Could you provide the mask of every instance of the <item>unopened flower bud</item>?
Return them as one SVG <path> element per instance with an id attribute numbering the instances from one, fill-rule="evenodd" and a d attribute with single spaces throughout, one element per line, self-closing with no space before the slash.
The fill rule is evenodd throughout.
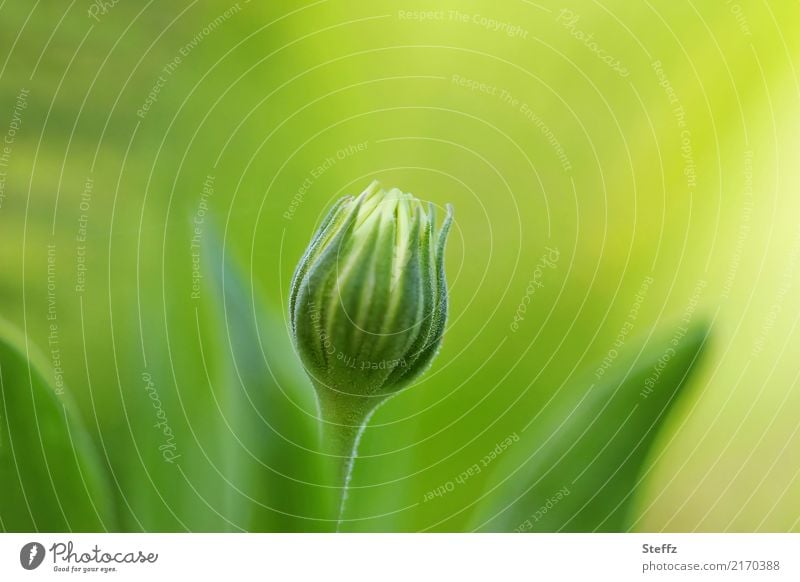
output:
<path id="1" fill-rule="evenodd" d="M 428 368 L 441 343 L 447 312 L 447 292 L 443 262 L 444 247 L 452 216 L 450 208 L 441 229 L 436 229 L 433 207 L 426 208 L 418 199 L 397 189 L 384 190 L 374 181 L 358 198 L 346 197 L 337 203 L 322 224 L 297 268 L 291 287 L 290 314 L 297 349 L 313 381 L 348 395 L 363 397 L 389 395 L 406 386 Z"/>
<path id="2" fill-rule="evenodd" d="M 444 270 L 444 249 L 452 218 L 450 206 L 441 227 L 437 228 L 433 206 L 425 205 L 413 196 L 396 189 L 385 190 L 374 181 L 359 197 L 343 197 L 331 210 L 314 236 L 294 275 L 289 302 L 291 326 L 296 348 L 317 391 L 324 420 L 360 428 L 372 410 L 385 399 L 408 385 L 429 367 L 441 344 L 447 313 L 447 289 Z"/>

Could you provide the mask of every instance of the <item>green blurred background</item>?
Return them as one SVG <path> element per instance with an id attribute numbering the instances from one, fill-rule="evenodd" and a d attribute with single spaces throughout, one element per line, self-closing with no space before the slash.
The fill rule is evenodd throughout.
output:
<path id="1" fill-rule="evenodd" d="M 363 437 L 347 517 L 353 530 L 458 530 L 467 527 L 467 507 L 484 492 L 488 470 L 434 501 L 424 502 L 425 494 L 452 479 L 526 424 L 559 388 L 609 354 L 625 321 L 634 322 L 626 345 L 685 318 L 712 322 L 711 345 L 687 395 L 669 417 L 637 492 L 636 531 L 800 531 L 799 334 L 800 178 L 800 4 L 794 1 L 644 2 L 345 2 L 72 2 L 8 0 L 0 4 L 0 134 L 8 138 L 0 185 L 0 315 L 22 329 L 67 385 L 111 475 L 124 529 L 240 529 L 248 525 L 224 509 L 231 493 L 259 497 L 260 491 L 239 491 L 225 478 L 226 437 L 237 433 L 236 420 L 221 412 L 222 387 L 211 380 L 224 369 L 230 334 L 209 286 L 201 242 L 216 228 L 248 284 L 244 307 L 263 302 L 278 331 L 263 340 L 268 360 L 276 367 L 298 367 L 285 347 L 288 280 L 316 226 L 334 199 L 361 191 L 374 177 L 439 205 L 454 204 L 456 220 L 447 255 L 452 310 L 443 348 L 430 373 L 378 411 Z M 146 379 L 152 378 L 175 436 L 179 464 L 164 463 Z M 305 479 L 302 459 L 287 459 L 280 472 Z M 297 405 L 314 415 L 309 387 L 301 385 Z M 541 258 L 555 249 L 558 260 L 536 271 Z M 303 499 L 283 501 L 302 514 Z M 236 442 L 259 442 L 258 430 Z M 527 309 L 512 327 L 523 299 Z"/>

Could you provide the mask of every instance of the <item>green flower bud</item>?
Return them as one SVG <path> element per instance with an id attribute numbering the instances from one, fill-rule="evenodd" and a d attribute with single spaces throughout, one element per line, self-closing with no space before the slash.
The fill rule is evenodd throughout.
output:
<path id="1" fill-rule="evenodd" d="M 443 225 L 436 229 L 434 208 L 397 189 L 384 190 L 374 181 L 359 197 L 344 197 L 334 206 L 314 236 L 294 275 L 290 292 L 290 321 L 296 348 L 317 391 L 324 421 L 346 427 L 330 438 L 341 440 L 338 448 L 341 453 L 352 456 L 357 433 L 377 405 L 412 382 L 429 367 L 441 344 L 447 313 L 447 290 L 444 269 L 444 247 L 452 219 L 452 211 L 449 205 Z"/>
<path id="2" fill-rule="evenodd" d="M 419 200 L 396 189 L 385 191 L 374 181 L 358 198 L 346 197 L 337 203 L 322 224 L 297 268 L 291 287 L 290 304 L 291 323 L 298 352 L 315 384 L 322 384 L 350 396 L 377 397 L 389 395 L 406 386 L 428 368 L 441 342 L 447 311 L 447 293 L 443 262 L 443 251 L 452 216 L 450 210 L 441 229 L 435 232 L 433 207 L 427 212 Z"/>

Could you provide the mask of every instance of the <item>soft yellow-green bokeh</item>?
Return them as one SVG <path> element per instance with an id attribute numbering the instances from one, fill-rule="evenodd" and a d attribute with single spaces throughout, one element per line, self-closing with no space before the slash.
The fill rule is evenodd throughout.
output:
<path id="1" fill-rule="evenodd" d="M 638 530 L 798 530 L 800 511 L 797 358 L 799 236 L 800 43 L 796 31 L 800 8 L 796 3 L 724 2 L 372 2 L 260 3 L 119 3 L 94 21 L 84 6 L 10 1 L 0 11 L 0 124 L 4 134 L 20 89 L 31 90 L 9 166 L 0 219 L 2 316 L 25 328 L 35 344 L 47 348 L 47 245 L 57 245 L 58 322 L 65 375 L 96 438 L 131 447 L 126 417 L 139 395 L 131 382 L 143 367 L 139 343 L 152 346 L 150 360 L 173 360 L 178 395 L 211 394 L 201 364 L 192 291 L 191 222 L 197 215 L 204 181 L 214 176 L 209 213 L 261 295 L 280 318 L 285 312 L 289 278 L 316 225 L 335 198 L 362 190 L 374 177 L 442 206 L 452 202 L 457 217 L 447 254 L 452 316 L 443 348 L 430 374 L 377 412 L 364 436 L 350 511 L 360 529 L 460 529 L 467 520 L 463 509 L 481 493 L 485 473 L 434 503 L 421 503 L 426 492 L 457 475 L 525 423 L 560 385 L 607 355 L 646 277 L 654 278 L 634 325 L 640 339 L 683 318 L 698 282 L 706 283 L 693 318 L 712 321 L 711 347 L 687 398 L 674 410 L 640 488 Z M 89 177 L 93 182 L 88 219 L 87 290 L 75 292 L 81 194 Z M 548 248 L 559 250 L 555 268 L 547 268 L 516 331 L 511 325 L 538 263 Z M 214 412 L 176 397 L 171 415 L 188 426 L 202 426 Z M 198 449 L 217 459 L 214 436 L 200 431 Z M 160 75 L 165 79 L 150 109 L 138 115 Z M 601 61 L 604 54 L 617 59 L 626 76 Z M 112 460 L 122 474 L 139 460 Z M 408 12 L 441 10 L 425 21 Z M 215 523 L 211 515 L 190 525 L 201 529 Z M 484 16 L 507 26 L 495 31 Z M 186 464 L 209 462 L 199 453 Z"/>

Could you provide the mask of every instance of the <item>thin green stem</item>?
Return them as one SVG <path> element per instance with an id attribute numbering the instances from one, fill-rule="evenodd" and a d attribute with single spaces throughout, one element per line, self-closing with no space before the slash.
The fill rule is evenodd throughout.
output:
<path id="1" fill-rule="evenodd" d="M 349 395 L 329 388 L 317 386 L 317 391 L 322 421 L 323 452 L 333 457 L 336 468 L 336 482 L 341 488 L 337 518 L 337 531 L 342 522 L 354 461 L 356 457 L 359 437 L 371 413 L 377 405 L 374 398 Z"/>

